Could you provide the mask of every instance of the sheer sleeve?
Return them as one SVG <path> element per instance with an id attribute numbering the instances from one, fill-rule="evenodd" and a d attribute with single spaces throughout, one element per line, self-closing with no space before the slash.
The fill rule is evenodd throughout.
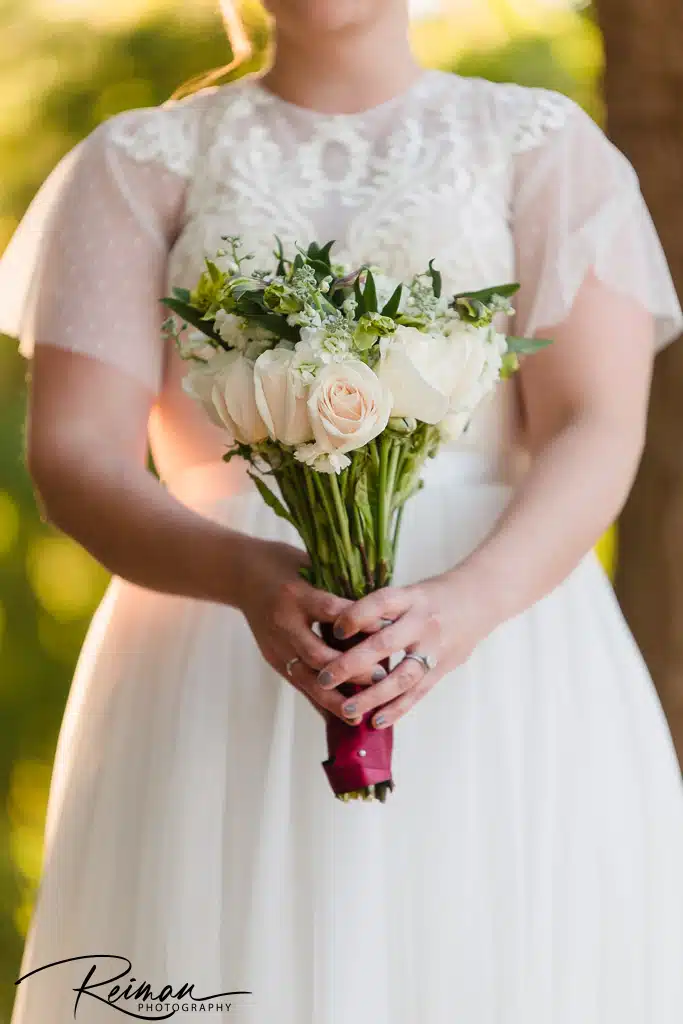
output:
<path id="1" fill-rule="evenodd" d="M 631 164 L 579 105 L 566 101 L 567 116 L 563 125 L 549 132 L 541 144 L 516 155 L 512 217 L 520 290 L 516 300 L 516 333 L 529 336 L 539 329 L 557 326 L 567 317 L 581 284 L 591 270 L 605 286 L 635 298 L 653 317 L 655 346 L 657 350 L 674 340 L 683 330 L 683 316 L 666 258 Z"/>
<path id="2" fill-rule="evenodd" d="M 0 331 L 20 339 L 19 352 L 30 358 L 36 345 L 48 344 L 99 359 L 130 374 L 156 394 L 162 387 L 165 358 L 161 327 L 164 316 L 159 300 L 165 292 L 167 254 L 177 234 L 187 175 L 187 161 L 170 160 L 164 123 L 170 117 L 167 108 L 152 108 L 124 113 L 102 124 L 62 160 L 35 197 L 0 262 Z"/>

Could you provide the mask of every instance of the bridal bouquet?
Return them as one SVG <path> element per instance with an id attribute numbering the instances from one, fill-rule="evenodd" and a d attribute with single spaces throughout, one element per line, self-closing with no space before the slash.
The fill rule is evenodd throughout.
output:
<path id="1" fill-rule="evenodd" d="M 232 440 L 223 459 L 239 456 L 247 461 L 256 487 L 271 509 L 297 529 L 311 560 L 304 573 L 312 585 L 354 600 L 391 583 L 403 506 L 421 488 L 421 469 L 443 441 L 458 438 L 486 393 L 518 367 L 518 354 L 536 350 L 548 342 L 505 336 L 493 326 L 496 313 L 511 314 L 510 299 L 520 286 L 511 283 L 467 294 L 443 295 L 441 274 L 432 265 L 407 283 L 392 280 L 375 267 L 348 268 L 331 261 L 332 242 L 322 246 L 315 243 L 288 259 L 278 239 L 271 267 L 248 268 L 254 257 L 243 253 L 239 237 L 225 237 L 226 246 L 211 259 L 193 291 L 178 289 L 163 301 L 181 320 L 171 316 L 163 326 L 191 367 L 182 384 Z M 327 721 L 328 758 L 323 764 L 335 795 L 385 800 L 394 783 L 391 776 L 392 729 L 376 730 L 364 721 L 354 727 L 330 715 Z M 323 623 L 322 636 L 336 650 L 344 647 Z M 348 697 L 363 688 L 346 682 L 339 690 Z"/>

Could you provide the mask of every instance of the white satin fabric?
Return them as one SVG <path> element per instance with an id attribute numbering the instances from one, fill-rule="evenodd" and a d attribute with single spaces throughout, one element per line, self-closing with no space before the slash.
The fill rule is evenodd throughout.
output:
<path id="1" fill-rule="evenodd" d="M 679 1024 L 683 1010 L 683 788 L 670 734 L 655 690 L 599 563 L 591 553 L 559 587 L 524 613 L 503 624 L 396 726 L 395 791 L 385 805 L 335 802 L 320 764 L 325 755 L 323 723 L 307 701 L 263 662 L 241 614 L 220 605 L 159 595 L 114 577 L 93 621 L 80 658 L 59 739 L 48 809 L 43 877 L 22 962 L 22 973 L 64 958 L 104 952 L 126 957 L 155 991 L 193 981 L 196 995 L 249 989 L 210 1019 L 267 1024 Z M 134 377 L 157 397 L 152 432 L 155 458 L 169 490 L 200 513 L 248 534 L 297 542 L 294 532 L 263 505 L 238 462 L 220 463 L 226 437 L 206 421 L 179 387 L 184 366 L 160 342 L 158 297 L 170 283 L 189 285 L 222 234 L 243 233 L 249 250 L 263 256 L 275 231 L 287 243 L 335 236 L 344 257 L 406 275 L 436 256 L 449 288 L 477 287 L 518 276 L 522 283 L 516 328 L 520 333 L 561 322 L 591 268 L 608 287 L 629 290 L 651 312 L 658 347 L 681 330 L 681 312 L 654 229 L 627 161 L 577 107 L 557 94 L 428 72 L 406 94 L 365 114 L 327 117 L 282 102 L 253 80 L 221 88 L 168 107 L 122 114 L 97 130 L 47 185 L 0 266 L 0 296 L 17 289 L 2 326 L 21 335 L 24 354 L 45 342 L 84 353 Z M 486 536 L 514 493 L 507 474 L 516 407 L 509 385 L 479 418 L 472 433 L 428 465 L 425 488 L 406 509 L 396 583 L 412 582 L 454 566 Z M 74 991 L 87 972 L 80 961 L 39 973 L 20 984 L 11 1024 L 65 1024 L 73 1019 Z M 112 1007 L 83 996 L 77 1016 L 88 1024 L 112 1022 Z"/>

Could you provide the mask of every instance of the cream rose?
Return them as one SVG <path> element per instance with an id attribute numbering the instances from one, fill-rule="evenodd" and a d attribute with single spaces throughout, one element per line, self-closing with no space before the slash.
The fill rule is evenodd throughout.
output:
<path id="1" fill-rule="evenodd" d="M 490 356 L 498 357 L 498 352 L 487 340 L 484 332 L 461 325 L 465 330 L 454 329 L 450 337 L 426 334 L 411 327 L 399 326 L 387 345 L 377 374 L 394 395 L 392 417 L 410 417 L 432 424 L 440 423 L 448 413 L 469 407 L 478 394 L 477 386 Z"/>
<path id="2" fill-rule="evenodd" d="M 225 424 L 218 414 L 212 398 L 214 382 L 227 354 L 223 351 L 219 352 L 214 351 L 212 357 L 203 365 L 194 365 L 182 379 L 182 388 L 188 395 L 200 403 L 212 423 L 219 427 L 224 428 Z"/>
<path id="3" fill-rule="evenodd" d="M 268 436 L 268 430 L 258 411 L 255 398 L 254 365 L 237 351 L 218 353 L 204 366 L 192 371 L 184 378 L 183 387 L 185 391 L 201 402 L 210 418 L 216 425 L 226 428 L 235 440 L 249 445 L 264 439 Z"/>
<path id="4" fill-rule="evenodd" d="M 296 358 L 293 350 L 277 348 L 263 353 L 254 363 L 254 375 L 255 397 L 257 408 L 271 438 L 285 445 L 297 445 L 313 440 L 313 433 L 307 406 L 307 390 L 300 376 L 291 371 Z"/>
<path id="5" fill-rule="evenodd" d="M 391 411 L 393 399 L 390 390 L 365 363 L 353 359 L 342 362 L 329 364 L 319 371 L 312 385 L 308 402 L 309 415 L 318 452 L 343 454 L 361 447 L 380 434 L 387 424 Z"/>

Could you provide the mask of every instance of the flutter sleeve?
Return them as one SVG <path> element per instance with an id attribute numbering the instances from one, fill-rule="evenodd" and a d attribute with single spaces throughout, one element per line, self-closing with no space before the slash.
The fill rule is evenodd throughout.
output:
<path id="1" fill-rule="evenodd" d="M 181 125 L 177 111 L 161 107 L 126 112 L 103 123 L 61 161 L 36 195 L 0 261 L 0 331 L 19 339 L 19 352 L 29 358 L 37 345 L 48 344 L 101 360 L 127 373 L 157 394 L 162 387 L 166 350 L 160 330 L 164 315 L 159 299 L 165 294 L 166 258 L 178 231 L 190 167 L 191 141 L 187 128 L 187 111 Z"/>
<path id="2" fill-rule="evenodd" d="M 683 315 L 667 261 L 632 165 L 597 125 L 577 104 L 559 96 L 554 121 L 540 141 L 528 132 L 514 159 L 512 218 L 520 291 L 514 302 L 517 310 L 515 333 L 527 336 L 563 323 L 583 282 L 591 271 L 606 287 L 633 298 L 652 315 L 654 344 L 657 351 L 676 338 L 683 329 Z"/>

